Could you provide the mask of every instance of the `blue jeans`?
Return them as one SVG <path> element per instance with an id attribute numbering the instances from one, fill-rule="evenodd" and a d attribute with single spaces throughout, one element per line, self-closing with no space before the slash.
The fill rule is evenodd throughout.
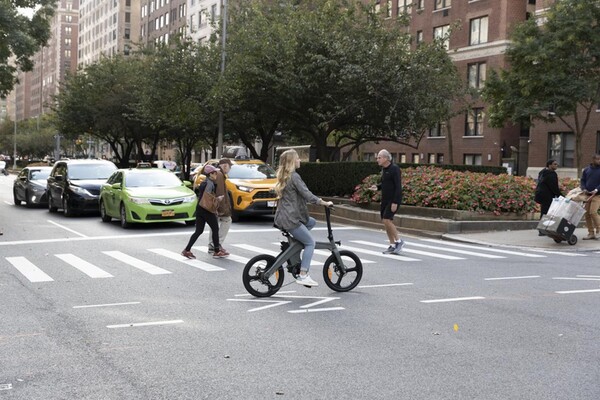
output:
<path id="1" fill-rule="evenodd" d="M 315 241 L 309 231 L 315 226 L 316 222 L 314 218 L 310 217 L 306 225 L 302 224 L 297 227 L 293 229 L 289 230 L 289 232 L 293 237 L 293 238 L 304 244 L 304 250 L 301 259 L 301 270 L 308 272 L 314 252 L 315 248 Z"/>

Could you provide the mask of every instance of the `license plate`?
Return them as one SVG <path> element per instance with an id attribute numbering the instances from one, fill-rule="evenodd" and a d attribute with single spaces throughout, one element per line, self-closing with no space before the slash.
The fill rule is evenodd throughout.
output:
<path id="1" fill-rule="evenodd" d="M 276 207 L 277 205 L 277 201 L 267 201 L 267 206 L 270 207 Z"/>
<path id="2" fill-rule="evenodd" d="M 164 217 L 171 217 L 175 216 L 175 211 L 173 210 L 163 210 L 161 214 L 163 218 Z"/>

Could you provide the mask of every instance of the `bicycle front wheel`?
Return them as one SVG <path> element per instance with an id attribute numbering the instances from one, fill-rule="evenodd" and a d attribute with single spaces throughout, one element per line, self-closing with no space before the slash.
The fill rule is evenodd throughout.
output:
<path id="1" fill-rule="evenodd" d="M 269 297 L 276 293 L 282 286 L 284 279 L 284 272 L 283 267 L 279 267 L 271 276 L 266 277 L 265 273 L 273 263 L 275 261 L 275 257 L 268 255 L 258 255 L 248 261 L 244 268 L 242 278 L 244 286 L 249 293 L 256 297 Z"/>
<path id="2" fill-rule="evenodd" d="M 344 267 L 343 271 L 337 259 L 333 253 L 325 262 L 323 270 L 323 278 L 327 286 L 334 291 L 343 292 L 349 291 L 355 288 L 359 283 L 362 277 L 363 271 L 362 263 L 358 256 L 351 251 L 341 250 L 340 254 Z"/>

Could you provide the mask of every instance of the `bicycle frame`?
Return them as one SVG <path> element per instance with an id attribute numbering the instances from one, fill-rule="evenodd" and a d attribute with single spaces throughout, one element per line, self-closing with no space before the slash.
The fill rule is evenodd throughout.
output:
<path id="1" fill-rule="evenodd" d="M 282 251 L 277 255 L 275 260 L 271 266 L 264 272 L 264 275 L 267 279 L 288 261 L 292 266 L 300 265 L 301 260 L 300 254 L 304 247 L 302 243 L 292 237 L 290 233 L 286 231 L 282 231 L 282 234 L 287 237 L 288 241 L 287 247 L 282 241 Z M 342 243 L 339 241 L 335 242 L 333 235 L 330 218 L 331 211 L 329 207 L 325 207 L 326 222 L 327 222 L 328 237 L 328 242 L 320 241 L 316 241 L 315 249 L 322 249 L 329 250 L 336 258 L 341 269 L 345 272 L 345 267 L 338 248 Z"/>

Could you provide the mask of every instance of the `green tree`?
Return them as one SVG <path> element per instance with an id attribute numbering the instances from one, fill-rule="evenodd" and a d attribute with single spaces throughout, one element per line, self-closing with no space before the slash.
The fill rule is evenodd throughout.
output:
<path id="1" fill-rule="evenodd" d="M 32 57 L 41 47 L 46 45 L 50 36 L 50 20 L 54 13 L 55 0 L 1 0 L 0 5 L 0 98 L 11 92 L 17 80 L 16 74 L 17 70 L 26 71 L 31 71 L 33 67 Z M 34 8 L 39 7 L 32 18 L 18 12 L 18 8 Z"/>
<path id="2" fill-rule="evenodd" d="M 541 21 L 532 19 L 517 26 L 511 36 L 512 41 L 506 53 L 511 68 L 491 72 L 482 95 L 490 105 L 488 112 L 491 126 L 501 127 L 508 121 L 528 126 L 533 124 L 536 120 L 553 123 L 559 121 L 575 134 L 575 164 L 579 176 L 582 166 L 582 139 L 592 111 L 596 109 L 600 98 L 600 3 L 595 0 L 559 0 L 549 8 Z"/>
<path id="3" fill-rule="evenodd" d="M 184 166 L 184 177 L 189 177 L 192 150 L 200 143 L 209 144 L 216 151 L 218 115 L 214 91 L 219 78 L 219 65 L 220 61 L 218 49 L 212 45 L 200 45 L 188 40 L 176 42 L 174 46 L 160 46 L 145 59 L 145 70 L 140 95 L 136 104 L 137 117 L 146 125 L 162 133 L 162 139 L 176 142 L 181 156 L 181 162 Z"/>
<path id="4" fill-rule="evenodd" d="M 143 61 L 140 57 L 118 55 L 114 57 L 102 59 L 66 79 L 56 99 L 56 126 L 59 132 L 73 141 L 86 133 L 108 143 L 115 155 L 117 164 L 126 168 L 133 154 L 140 151 L 142 142 L 153 135 L 152 130 L 143 124 L 136 116 L 136 105 L 140 97 L 139 84 L 143 71 Z"/>

